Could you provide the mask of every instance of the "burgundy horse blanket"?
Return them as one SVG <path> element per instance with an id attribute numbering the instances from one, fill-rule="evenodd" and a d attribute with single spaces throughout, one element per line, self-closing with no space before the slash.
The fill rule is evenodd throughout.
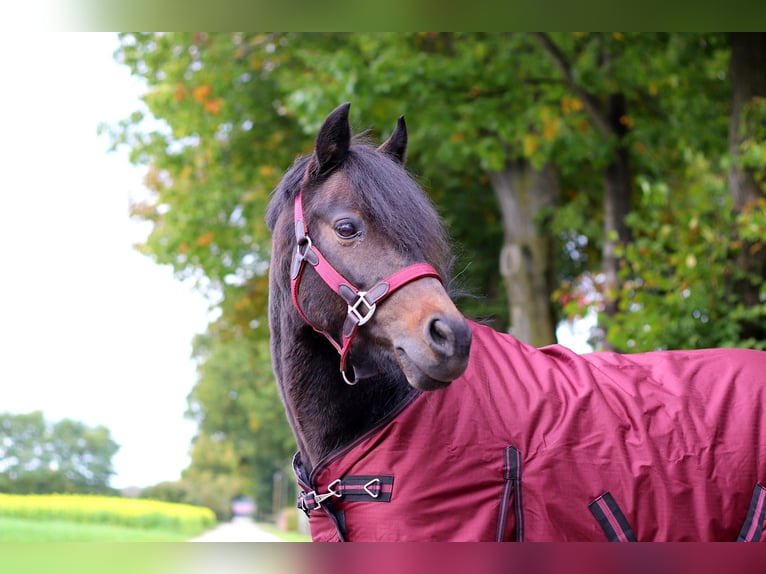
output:
<path id="1" fill-rule="evenodd" d="M 293 462 L 301 489 L 298 505 L 309 513 L 312 538 L 318 541 L 684 541 L 759 541 L 766 510 L 766 352 L 738 349 L 659 352 L 629 355 L 609 353 L 576 354 L 558 345 L 537 349 L 484 326 L 472 323 L 473 339 L 469 364 L 464 374 L 444 390 L 413 394 L 387 419 L 358 440 L 325 457 L 307 476 L 298 454 Z"/>

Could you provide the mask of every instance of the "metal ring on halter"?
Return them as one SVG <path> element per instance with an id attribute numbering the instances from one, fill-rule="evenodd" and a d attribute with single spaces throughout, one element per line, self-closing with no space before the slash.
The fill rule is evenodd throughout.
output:
<path id="1" fill-rule="evenodd" d="M 356 375 L 356 372 L 353 366 L 354 365 L 350 365 L 351 370 L 353 374 L 353 380 L 349 380 L 346 375 L 345 369 L 341 369 L 341 371 L 342 377 L 345 383 L 351 386 L 352 386 L 356 385 L 359 381 L 359 380 Z"/>
<path id="2" fill-rule="evenodd" d="M 297 252 L 300 257 L 305 257 L 306 252 L 313 247 L 313 245 L 309 235 L 305 234 L 297 240 Z M 305 248 L 301 251 L 302 247 Z"/>

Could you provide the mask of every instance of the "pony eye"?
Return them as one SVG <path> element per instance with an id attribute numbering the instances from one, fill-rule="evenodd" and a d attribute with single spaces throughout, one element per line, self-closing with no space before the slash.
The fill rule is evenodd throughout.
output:
<path id="1" fill-rule="evenodd" d="M 351 239 L 359 235 L 360 232 L 355 223 L 350 220 L 346 219 L 337 222 L 334 227 L 335 234 L 342 239 Z"/>

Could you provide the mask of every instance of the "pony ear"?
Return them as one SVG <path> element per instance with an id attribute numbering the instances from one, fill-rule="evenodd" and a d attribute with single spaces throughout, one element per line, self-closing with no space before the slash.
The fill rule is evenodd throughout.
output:
<path id="1" fill-rule="evenodd" d="M 350 148 L 351 132 L 348 117 L 350 103 L 344 103 L 328 115 L 318 133 L 315 145 L 315 154 L 319 175 L 325 175 L 344 162 Z"/>
<path id="2" fill-rule="evenodd" d="M 403 165 L 405 161 L 408 140 L 406 124 L 403 116 L 400 116 L 397 121 L 396 128 L 387 140 L 377 148 L 378 150 L 388 155 L 398 163 Z"/>

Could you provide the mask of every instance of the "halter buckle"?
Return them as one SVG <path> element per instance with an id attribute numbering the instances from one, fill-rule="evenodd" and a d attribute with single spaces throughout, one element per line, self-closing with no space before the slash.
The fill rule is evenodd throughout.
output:
<path id="1" fill-rule="evenodd" d="M 357 294 L 357 298 L 354 303 L 348 305 L 348 314 L 353 316 L 357 319 L 359 327 L 368 322 L 372 317 L 376 309 L 376 303 L 370 303 L 366 298 L 367 292 L 363 291 L 359 291 Z M 359 308 L 363 304 L 366 308 L 366 312 L 362 313 Z"/>

